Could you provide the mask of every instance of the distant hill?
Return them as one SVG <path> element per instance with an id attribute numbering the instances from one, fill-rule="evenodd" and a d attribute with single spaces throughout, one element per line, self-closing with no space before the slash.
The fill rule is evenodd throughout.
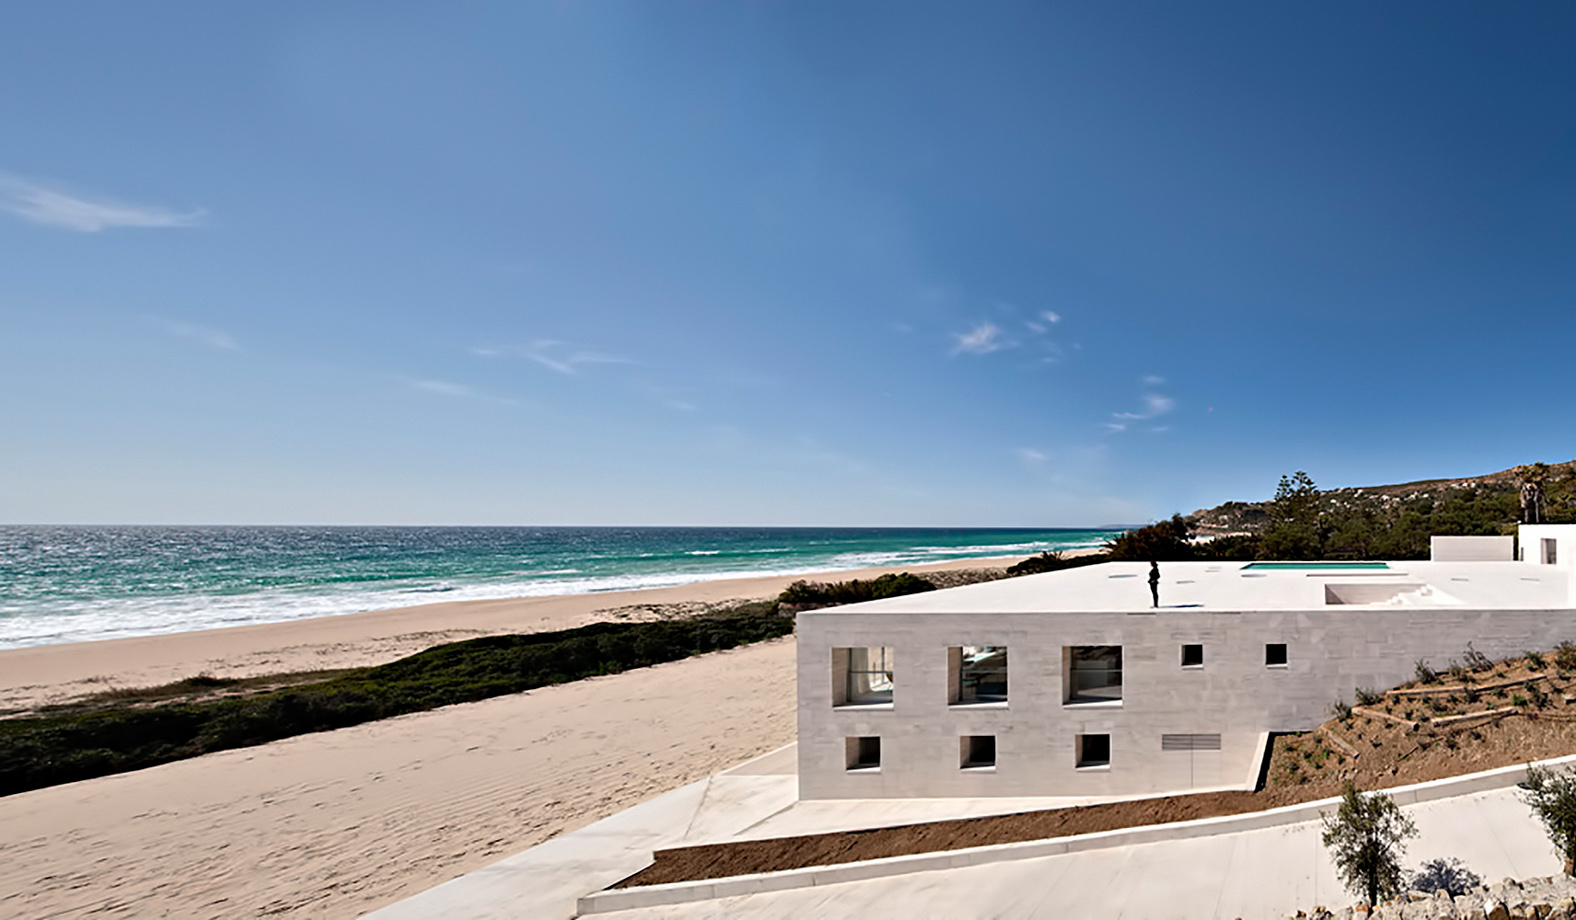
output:
<path id="1" fill-rule="evenodd" d="M 1518 492 L 1521 480 L 1520 466 L 1488 474 L 1456 479 L 1435 479 L 1388 485 L 1337 488 L 1322 491 L 1326 500 L 1337 505 L 1356 499 L 1377 500 L 1385 506 L 1410 503 L 1427 499 L 1439 501 L 1460 490 L 1476 490 L 1482 493 Z M 1210 509 L 1201 509 L 1188 516 L 1196 522 L 1196 533 L 1201 536 L 1219 536 L 1227 534 L 1261 534 L 1268 523 L 1267 500 L 1258 502 L 1230 501 Z M 1549 483 L 1567 483 L 1576 479 L 1576 460 L 1546 465 Z"/>

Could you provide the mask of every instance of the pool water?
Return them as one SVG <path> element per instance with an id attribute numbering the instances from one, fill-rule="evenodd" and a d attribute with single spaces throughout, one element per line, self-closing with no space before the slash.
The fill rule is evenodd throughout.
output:
<path id="1" fill-rule="evenodd" d="M 1244 570 L 1389 570 L 1388 564 L 1383 562 L 1255 562 L 1244 566 Z"/>

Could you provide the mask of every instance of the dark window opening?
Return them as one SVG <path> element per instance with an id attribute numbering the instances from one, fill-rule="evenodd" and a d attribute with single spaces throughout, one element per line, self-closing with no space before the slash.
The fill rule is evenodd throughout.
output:
<path id="1" fill-rule="evenodd" d="M 1181 666 L 1186 667 L 1201 667 L 1204 661 L 1203 644 L 1184 644 L 1181 648 Z"/>
<path id="2" fill-rule="evenodd" d="M 1077 767 L 1082 768 L 1087 767 L 1110 766 L 1110 734 L 1087 734 L 1077 736 Z"/>
<path id="3" fill-rule="evenodd" d="M 961 768 L 970 768 L 994 767 L 996 762 L 996 736 L 964 736 L 961 740 Z"/>
<path id="4" fill-rule="evenodd" d="M 1287 644 L 1283 643 L 1271 643 L 1266 645 L 1265 660 L 1266 666 L 1283 666 L 1288 663 Z"/>
<path id="5" fill-rule="evenodd" d="M 847 770 L 878 769 L 881 763 L 881 740 L 879 736 L 865 736 L 846 738 Z"/>

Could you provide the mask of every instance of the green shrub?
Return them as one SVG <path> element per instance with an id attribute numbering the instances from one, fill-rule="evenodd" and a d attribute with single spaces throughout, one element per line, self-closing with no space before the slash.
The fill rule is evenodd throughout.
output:
<path id="1" fill-rule="evenodd" d="M 794 582 L 779 595 L 778 602 L 803 608 L 837 606 L 937 590 L 936 584 L 907 572 L 898 574 L 884 574 L 872 580 L 855 580 L 833 583 L 822 583 L 803 581 Z"/>

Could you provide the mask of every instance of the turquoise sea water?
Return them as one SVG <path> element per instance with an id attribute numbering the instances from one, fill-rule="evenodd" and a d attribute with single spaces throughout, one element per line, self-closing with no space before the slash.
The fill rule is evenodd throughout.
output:
<path id="1" fill-rule="evenodd" d="M 674 585 L 720 578 L 910 564 L 1098 546 L 1115 530 L 939 529 L 418 527 L 90 527 L 0 526 L 0 648 L 282 621 L 441 601 L 583 593 Z"/>

